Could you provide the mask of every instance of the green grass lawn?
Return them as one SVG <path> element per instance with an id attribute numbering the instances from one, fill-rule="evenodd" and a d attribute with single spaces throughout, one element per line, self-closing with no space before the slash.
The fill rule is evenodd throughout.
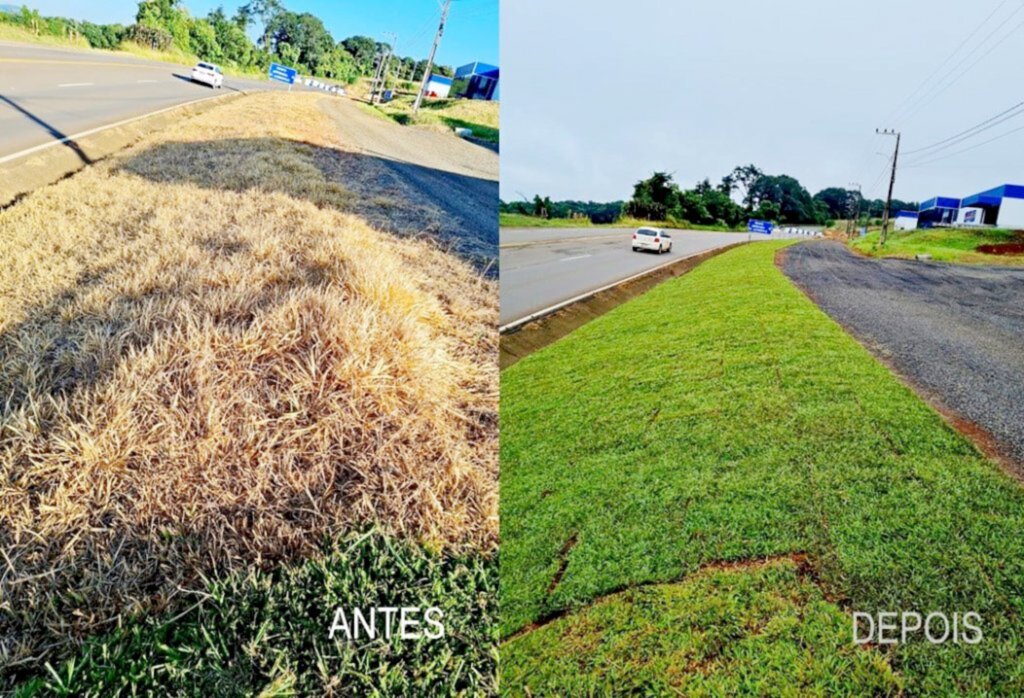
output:
<path id="1" fill-rule="evenodd" d="M 502 658 L 505 685 L 519 695 L 528 687 L 533 695 L 606 695 L 610 686 L 622 695 L 797 695 L 808 686 L 828 687 L 828 695 L 881 695 L 898 692 L 902 684 L 878 650 L 861 650 L 847 642 L 848 624 L 842 611 L 824 599 L 820 588 L 799 575 L 795 563 L 786 560 L 744 571 L 718 570 L 700 574 L 681 583 L 641 587 L 616 594 L 574 614 L 559 619 L 504 646 Z M 570 687 L 565 678 L 579 677 Z"/>
<path id="2" fill-rule="evenodd" d="M 1007 695 L 1024 691 L 1024 489 L 983 456 L 793 286 L 774 265 L 774 254 L 787 243 L 761 243 L 732 250 L 620 307 L 502 372 L 501 573 L 503 687 L 518 695 L 535 675 L 549 691 L 573 694 L 613 671 L 634 671 L 614 665 L 614 644 L 652 627 L 654 620 L 631 614 L 616 630 L 576 642 L 574 633 L 523 629 L 567 610 L 585 609 L 601 596 L 651 582 L 687 582 L 703 565 L 800 553 L 807 556 L 815 585 L 834 608 L 821 609 L 826 619 L 842 609 L 844 623 L 820 622 L 796 612 L 804 628 L 759 642 L 765 652 L 743 654 L 752 629 L 721 632 L 729 617 L 692 631 L 718 633 L 714 662 L 682 668 L 671 680 L 692 695 L 729 684 L 738 665 L 750 686 L 771 676 L 786 656 L 803 657 L 803 642 L 823 661 L 842 660 L 847 672 L 808 671 L 802 691 L 821 694 L 873 692 L 888 670 L 860 671 L 864 659 L 850 653 L 852 611 L 979 612 L 985 637 L 980 645 L 910 643 L 884 646 L 884 657 L 911 694 L 963 692 Z M 635 661 L 636 678 L 673 648 L 657 645 Z M 769 586 L 741 599 L 736 613 L 747 613 Z M 568 657 L 549 671 L 542 667 L 553 656 Z M 737 574 L 756 574 L 741 564 Z"/>
<path id="3" fill-rule="evenodd" d="M 976 249 L 983 245 L 996 245 L 1008 243 L 1024 243 L 1024 234 L 1015 231 L 999 229 L 961 229 L 934 228 L 910 231 L 891 231 L 884 248 L 880 246 L 880 232 L 869 232 L 866 236 L 854 239 L 850 244 L 852 248 L 862 253 L 876 257 L 912 258 L 918 254 L 930 254 L 935 261 L 981 264 L 992 264 L 1015 265 L 1024 264 L 1024 254 L 1006 255 L 985 254 Z"/>
<path id="4" fill-rule="evenodd" d="M 210 583 L 185 612 L 129 620 L 107 636 L 88 640 L 77 656 L 57 666 L 47 666 L 49 674 L 25 682 L 15 694 L 19 698 L 34 696 L 224 696 L 363 695 L 370 696 L 447 695 L 489 695 L 496 692 L 497 560 L 478 555 L 441 556 L 374 531 L 350 535 L 326 548 L 323 556 L 270 572 L 255 572 Z M 381 606 L 441 607 L 446 635 L 439 640 L 382 639 L 349 644 L 340 634 L 331 642 L 327 634 L 337 608 Z"/>
<path id="5" fill-rule="evenodd" d="M 456 128 L 469 128 L 475 138 L 492 143 L 500 143 L 499 114 L 499 103 L 494 101 L 455 99 L 424 100 L 418 113 L 413 115 L 412 110 L 414 97 L 410 95 L 400 95 L 390 102 L 373 105 L 366 105 L 369 109 L 385 116 L 403 125 L 413 125 L 447 131 L 452 131 Z"/>

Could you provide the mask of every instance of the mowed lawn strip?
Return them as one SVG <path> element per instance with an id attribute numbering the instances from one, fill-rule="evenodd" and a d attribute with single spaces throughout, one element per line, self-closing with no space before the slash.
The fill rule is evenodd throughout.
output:
<path id="1" fill-rule="evenodd" d="M 1024 690 L 1020 613 L 1024 610 L 1024 492 L 805 297 L 777 269 L 773 261 L 780 244 L 764 243 L 733 250 L 613 311 L 503 372 L 501 408 L 502 636 L 608 593 L 643 583 L 680 580 L 709 562 L 754 559 L 805 552 L 826 595 L 847 611 L 980 612 L 985 640 L 979 645 L 911 643 L 889 649 L 895 670 L 906 674 L 909 690 Z"/>
<path id="2" fill-rule="evenodd" d="M 794 561 L 786 559 L 739 569 L 712 569 L 677 583 L 646 586 L 617 593 L 506 644 L 502 651 L 503 687 L 511 695 L 604 695 L 612 686 L 619 695 L 795 695 L 812 687 L 825 696 L 898 694 L 902 684 L 877 649 L 865 650 L 848 643 L 848 624 L 842 611 L 823 599 L 821 590 L 800 573 Z"/>

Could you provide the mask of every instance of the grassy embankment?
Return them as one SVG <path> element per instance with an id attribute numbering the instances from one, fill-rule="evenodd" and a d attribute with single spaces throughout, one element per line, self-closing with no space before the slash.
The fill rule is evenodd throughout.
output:
<path id="1" fill-rule="evenodd" d="M 1024 492 L 792 285 L 772 263 L 779 244 L 767 242 L 730 251 L 612 311 L 503 372 L 501 411 L 501 583 L 503 688 L 512 692 L 573 694 L 606 681 L 618 689 L 692 695 L 754 692 L 858 695 L 905 691 L 915 694 L 1017 694 L 1024 690 L 1024 622 Z M 918 636 L 906 644 L 867 648 L 852 645 L 852 611 L 980 612 L 983 643 L 931 645 Z"/>
<path id="2" fill-rule="evenodd" d="M 425 99 L 422 103 L 419 113 L 414 116 L 412 112 L 414 97 L 410 95 L 400 95 L 390 102 L 376 105 L 364 105 L 367 109 L 387 117 L 403 125 L 410 125 L 449 132 L 457 128 L 469 128 L 475 138 L 492 143 L 499 143 L 499 102 L 495 101 L 456 99 Z"/>
<path id="3" fill-rule="evenodd" d="M 125 53 L 144 59 L 188 66 L 193 65 L 200 60 L 197 56 L 180 50 L 175 47 L 162 51 L 141 46 L 131 41 L 123 41 L 115 50 L 93 49 L 84 37 L 78 36 L 74 38 L 32 32 L 21 27 L 0 21 L 0 40 L 12 41 L 101 52 L 108 55 L 115 55 Z M 267 79 L 264 71 L 254 68 L 245 69 L 230 65 L 222 65 L 221 68 L 226 75 L 254 79 Z"/>
<path id="4" fill-rule="evenodd" d="M 78 36 L 74 38 L 63 36 L 58 36 L 42 33 L 37 33 L 24 29 L 23 27 L 0 21 L 0 40 L 64 47 L 89 49 L 90 45 L 84 37 Z"/>
<path id="5" fill-rule="evenodd" d="M 884 248 L 879 245 L 880 231 L 870 232 L 864 237 L 854 239 L 849 244 L 854 250 L 873 257 L 911 258 L 919 254 L 929 254 L 936 261 L 972 264 L 1013 265 L 1024 265 L 1024 232 L 1008 230 L 983 228 L 961 229 L 934 228 L 910 231 L 890 231 Z M 1002 245 L 1002 254 L 991 253 L 999 250 Z"/>
<path id="6" fill-rule="evenodd" d="M 623 217 L 611 223 L 594 224 L 587 218 L 574 219 L 566 218 L 543 218 L 536 216 L 515 213 L 501 212 L 499 216 L 500 227 L 533 227 L 570 228 L 593 227 L 633 228 L 645 226 L 706 231 L 731 232 L 747 231 L 745 227 L 730 228 L 726 226 L 706 225 L 697 225 L 684 221 L 652 221 L 642 220 L 630 217 Z"/>
<path id="7" fill-rule="evenodd" d="M 204 687 L 229 686 L 246 695 L 293 680 L 300 694 L 319 694 L 404 673 L 423 691 L 453 684 L 469 692 L 490 690 L 494 657 L 490 623 L 497 535 L 497 288 L 465 262 L 420 239 L 415 224 L 404 239 L 370 227 L 365 220 L 398 210 L 406 222 L 417 208 L 394 190 L 366 196 L 380 176 L 372 159 L 343 150 L 315 94 L 274 92 L 241 97 L 156 134 L 0 212 L 0 540 L 4 571 L 0 581 L 0 673 L 3 689 L 33 676 L 71 694 L 212 695 Z M 442 604 L 448 595 L 461 607 L 452 623 L 479 623 L 475 632 L 397 651 L 383 641 L 362 646 L 358 658 L 344 641 L 328 642 L 323 621 L 336 604 L 429 598 Z M 338 554 L 368 525 L 381 532 L 357 552 Z M 384 572 L 377 562 L 390 556 L 401 569 Z M 394 691 L 413 690 L 395 678 Z"/>

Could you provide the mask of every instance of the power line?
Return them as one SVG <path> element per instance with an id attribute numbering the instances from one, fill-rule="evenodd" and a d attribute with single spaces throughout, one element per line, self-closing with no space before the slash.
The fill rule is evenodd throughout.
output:
<path id="1" fill-rule="evenodd" d="M 926 146 L 905 152 L 906 155 L 913 154 L 935 149 L 940 146 L 948 143 L 947 147 L 985 131 L 1011 118 L 1024 114 L 1024 111 L 1019 111 L 1024 105 L 1024 100 L 992 117 L 954 135 Z"/>
<path id="2" fill-rule="evenodd" d="M 914 162 L 906 167 L 920 167 L 958 155 L 975 149 L 1009 136 L 1020 131 L 1024 130 L 1024 126 L 1011 130 L 985 141 L 973 145 L 963 149 L 934 158 L 922 161 Z"/>
<path id="3" fill-rule="evenodd" d="M 990 45 L 988 49 L 972 63 L 954 77 L 936 84 L 939 89 L 926 100 L 920 103 L 905 116 L 908 119 L 921 111 L 920 110 L 932 103 L 938 97 L 954 85 L 997 48 L 1001 45 L 1022 26 L 1024 26 L 1024 20 L 1013 27 L 995 43 Z M 992 32 L 952 70 L 958 68 L 979 49 L 985 46 L 990 38 L 1001 30 L 1004 25 L 1000 25 Z M 1003 20 L 1003 24 L 1024 9 L 1023 3 L 1007 17 Z"/>
<path id="4" fill-rule="evenodd" d="M 899 112 L 910 104 L 913 99 L 942 69 L 952 59 L 956 56 L 959 52 L 992 18 L 1000 10 L 1006 5 L 1009 0 L 1002 0 L 990 14 L 979 24 L 975 28 L 938 66 L 911 94 L 907 96 L 885 120 L 888 121 L 894 119 Z"/>

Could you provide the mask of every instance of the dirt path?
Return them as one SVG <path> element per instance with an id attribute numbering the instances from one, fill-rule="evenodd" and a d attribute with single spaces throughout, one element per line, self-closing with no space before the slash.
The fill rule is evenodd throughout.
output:
<path id="1" fill-rule="evenodd" d="M 830 315 L 947 413 L 980 444 L 1012 461 L 1019 474 L 1024 471 L 1024 269 L 955 265 L 890 259 L 877 260 L 860 257 L 837 242 L 816 242 L 797 245 L 783 253 L 782 270 Z"/>
<path id="2" fill-rule="evenodd" d="M 386 190 L 400 190 L 406 199 L 419 205 L 404 218 L 389 214 L 386 221 L 403 234 L 430 234 L 479 266 L 495 273 L 498 253 L 498 153 L 445 133 L 399 125 L 387 119 L 368 113 L 353 101 L 345 99 L 326 99 L 320 104 L 335 122 L 341 148 L 376 161 L 377 177 L 364 180 L 368 197 Z"/>

